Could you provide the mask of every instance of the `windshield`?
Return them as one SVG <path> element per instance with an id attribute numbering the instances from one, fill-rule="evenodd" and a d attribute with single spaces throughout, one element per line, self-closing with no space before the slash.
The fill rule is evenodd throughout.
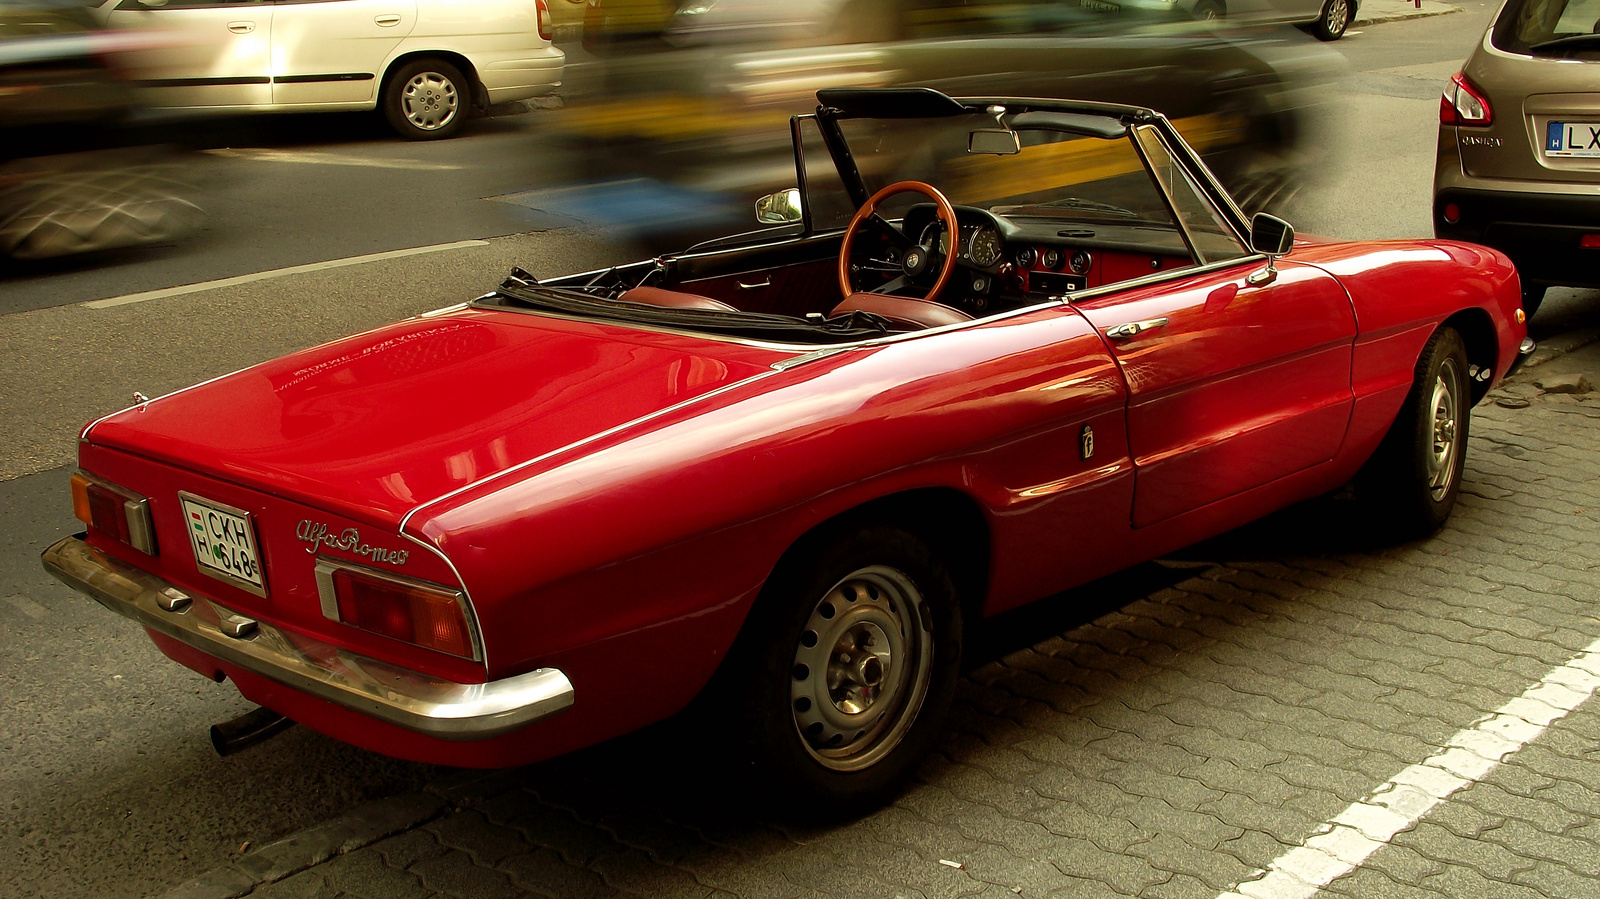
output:
<path id="1" fill-rule="evenodd" d="M 1600 0 L 1510 0 L 1501 12 L 1492 32 L 1491 41 L 1499 49 L 1513 53 L 1600 57 L 1600 10 Z"/>

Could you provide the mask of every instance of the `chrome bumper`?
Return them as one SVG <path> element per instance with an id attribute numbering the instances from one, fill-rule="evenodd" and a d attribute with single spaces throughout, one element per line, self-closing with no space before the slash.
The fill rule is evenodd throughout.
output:
<path id="1" fill-rule="evenodd" d="M 1518 352 L 1507 372 L 1507 377 L 1519 370 L 1528 360 L 1537 348 L 1536 343 L 1530 338 L 1525 337 L 1519 345 Z"/>
<path id="2" fill-rule="evenodd" d="M 225 619 L 239 620 L 240 615 L 203 597 L 192 595 L 157 577 L 111 557 L 76 537 L 67 537 L 48 548 L 41 557 L 46 570 L 113 611 L 217 659 L 340 706 L 427 735 L 448 740 L 477 740 L 503 735 L 565 710 L 574 703 L 574 689 L 561 670 L 541 669 L 490 683 L 462 684 L 432 677 L 345 650 L 311 637 L 259 623 L 243 637 L 230 636 L 221 629 Z"/>

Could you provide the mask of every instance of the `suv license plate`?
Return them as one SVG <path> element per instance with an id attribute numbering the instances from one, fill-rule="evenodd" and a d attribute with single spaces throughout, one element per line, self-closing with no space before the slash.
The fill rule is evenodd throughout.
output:
<path id="1" fill-rule="evenodd" d="M 267 597 L 251 513 L 180 491 L 179 496 L 198 569 L 201 573 L 217 578 L 261 597 Z"/>
<path id="2" fill-rule="evenodd" d="M 1547 127 L 1544 155 L 1552 157 L 1600 157 L 1600 122 L 1571 122 L 1549 121 Z"/>

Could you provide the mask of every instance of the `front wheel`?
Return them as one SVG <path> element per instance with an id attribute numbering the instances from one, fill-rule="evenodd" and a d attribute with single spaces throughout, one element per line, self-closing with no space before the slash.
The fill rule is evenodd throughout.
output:
<path id="1" fill-rule="evenodd" d="M 1323 41 L 1334 41 L 1343 36 L 1348 27 L 1351 18 L 1348 0 L 1326 0 L 1318 18 L 1311 28 L 1312 35 Z"/>
<path id="2" fill-rule="evenodd" d="M 459 69 L 447 62 L 437 59 L 420 59 L 408 63 L 393 72 L 386 84 L 381 101 L 386 119 L 401 136 L 411 140 L 445 139 L 453 135 L 463 126 L 470 104 L 470 85 Z"/>
<path id="3" fill-rule="evenodd" d="M 953 694 L 961 652 L 961 614 L 955 586 L 945 566 L 921 540 L 900 528 L 884 525 L 854 531 L 776 571 L 731 662 L 738 705 L 728 715 L 742 723 L 746 755 L 762 786 L 808 813 L 824 817 L 846 816 L 886 801 L 931 748 Z"/>
<path id="4" fill-rule="evenodd" d="M 1379 447 L 1357 477 L 1357 494 L 1370 509 L 1375 521 L 1399 540 L 1425 537 L 1440 528 L 1451 513 L 1459 492 L 1469 428 L 1471 398 L 1468 383 L 1468 362 L 1462 337 L 1448 326 L 1435 332 L 1426 344 L 1415 369 L 1414 382 L 1395 421 Z"/>

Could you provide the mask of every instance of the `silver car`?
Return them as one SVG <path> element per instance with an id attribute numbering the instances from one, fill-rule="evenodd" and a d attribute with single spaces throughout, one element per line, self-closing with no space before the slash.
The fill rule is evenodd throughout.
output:
<path id="1" fill-rule="evenodd" d="M 1523 280 L 1524 308 L 1531 316 L 1550 285 L 1600 286 L 1600 0 L 1507 0 L 1464 67 L 1446 87 L 1441 102 L 1433 210 L 1436 235 L 1482 243 L 1505 252 L 1516 263 Z"/>

